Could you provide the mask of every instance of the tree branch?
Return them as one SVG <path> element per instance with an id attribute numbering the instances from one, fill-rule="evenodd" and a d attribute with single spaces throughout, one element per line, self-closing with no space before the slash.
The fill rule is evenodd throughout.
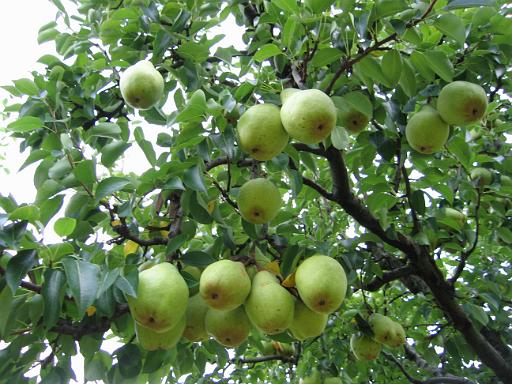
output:
<path id="1" fill-rule="evenodd" d="M 377 277 L 369 283 L 363 285 L 362 288 L 364 290 L 373 292 L 379 290 L 381 287 L 390 282 L 412 274 L 414 272 L 412 267 L 409 264 L 404 266 L 384 273 L 381 277 Z"/>
<path id="2" fill-rule="evenodd" d="M 284 362 L 288 363 L 292 363 L 296 364 L 296 361 L 295 356 L 287 356 L 275 354 L 273 355 L 269 355 L 252 358 L 235 358 L 231 360 L 231 362 L 237 364 L 237 363 L 242 364 L 254 364 L 262 362 L 271 361 L 275 360 Z"/>

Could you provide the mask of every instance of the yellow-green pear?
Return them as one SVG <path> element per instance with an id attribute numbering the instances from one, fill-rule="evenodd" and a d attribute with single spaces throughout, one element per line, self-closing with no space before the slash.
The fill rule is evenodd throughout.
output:
<path id="1" fill-rule="evenodd" d="M 294 88 L 286 88 L 282 90 L 280 94 L 281 103 L 284 104 L 289 97 L 293 94 L 300 91 L 300 89 Z"/>
<path id="2" fill-rule="evenodd" d="M 485 186 L 491 184 L 493 178 L 492 174 L 488 169 L 480 167 L 476 167 L 478 168 L 475 168 L 471 171 L 470 176 L 472 180 L 476 181 L 479 186 Z"/>
<path id="3" fill-rule="evenodd" d="M 500 178 L 500 182 L 502 186 L 512 186 L 512 178 L 506 175 L 501 175 Z"/>
<path id="4" fill-rule="evenodd" d="M 347 111 L 338 111 L 338 118 L 339 124 L 350 132 L 356 134 L 360 132 L 367 127 L 369 120 L 367 116 L 363 113 L 355 109 L 351 109 Z"/>
<path id="5" fill-rule="evenodd" d="M 300 379 L 299 384 L 320 384 L 322 383 L 322 379 L 319 371 L 315 368 L 313 368 L 310 375 Z"/>
<path id="6" fill-rule="evenodd" d="M 162 76 L 155 68 L 151 62 L 142 60 L 126 69 L 120 76 L 120 88 L 122 96 L 126 103 L 132 107 L 143 110 L 151 108 L 159 102 L 163 95 L 164 89 L 164 81 Z"/>
<path id="7" fill-rule="evenodd" d="M 440 115 L 435 109 L 428 105 L 426 105 L 409 119 L 405 132 L 407 141 L 412 148 L 417 151 L 424 154 L 431 154 L 440 151 L 443 147 L 447 140 L 449 135 L 449 125 L 443 120 L 442 120 Z"/>
<path id="8" fill-rule="evenodd" d="M 236 347 L 246 340 L 250 331 L 250 322 L 242 306 L 230 311 L 221 311 L 210 308 L 207 312 L 205 319 L 205 326 L 208 333 L 219 343 L 227 347 Z"/>
<path id="9" fill-rule="evenodd" d="M 265 334 L 277 334 L 285 331 L 292 324 L 294 313 L 295 299 L 289 291 L 281 285 L 275 275 L 268 271 L 260 271 L 255 276 L 252 282 L 251 291 L 245 303 L 245 310 L 251 322 Z"/>
<path id="10" fill-rule="evenodd" d="M 176 326 L 164 332 L 156 332 L 135 322 L 135 329 L 137 340 L 141 347 L 149 351 L 153 351 L 159 349 L 168 349 L 172 348 L 177 344 L 181 337 L 185 328 L 186 320 L 184 315 L 176 325 Z"/>
<path id="11" fill-rule="evenodd" d="M 370 336 L 364 335 L 353 334 L 350 340 L 350 346 L 351 350 L 357 359 L 362 361 L 366 361 L 375 360 L 379 355 L 382 348 L 381 343 L 374 341 Z"/>
<path id="12" fill-rule="evenodd" d="M 294 314 L 294 318 L 292 323 L 290 326 L 290 330 L 294 338 L 300 341 L 302 341 L 309 338 L 318 336 L 322 334 L 326 326 L 328 318 L 327 314 L 315 312 L 310 309 L 300 300 L 296 300 Z"/>
<path id="13" fill-rule="evenodd" d="M 443 87 L 439 95 L 437 102 L 437 108 L 443 120 L 452 125 L 465 125 L 477 122 L 481 120 L 485 113 L 488 105 L 487 96 L 485 90 L 479 85 L 465 81 L 455 81 Z"/>
<path id="14" fill-rule="evenodd" d="M 309 89 L 292 93 L 286 98 L 281 110 L 281 119 L 285 129 L 291 137 L 300 142 L 307 144 L 313 144 L 318 143 L 329 136 L 336 123 L 337 111 L 333 102 L 330 97 L 320 90 L 316 89 Z"/>
<path id="15" fill-rule="evenodd" d="M 450 224 L 455 224 L 457 225 L 457 229 L 462 229 L 467 220 L 465 214 L 455 209 L 449 207 L 445 207 L 441 213 L 441 218 L 445 218 L 448 219 L 453 223 Z"/>
<path id="16" fill-rule="evenodd" d="M 237 125 L 239 144 L 243 151 L 247 153 L 253 158 L 260 161 L 266 161 L 271 159 L 282 152 L 288 141 L 289 137 L 281 122 L 280 114 L 280 110 L 276 105 L 270 104 L 259 104 L 251 107 L 243 113 L 239 120 Z"/>
<path id="17" fill-rule="evenodd" d="M 373 332 L 374 336 L 374 340 L 380 343 L 386 343 L 392 339 L 395 335 L 395 329 L 393 320 L 388 317 L 378 313 L 374 313 L 369 317 L 368 322 Z"/>
<path id="18" fill-rule="evenodd" d="M 393 326 L 391 334 L 391 338 L 385 343 L 388 347 L 396 348 L 406 343 L 406 334 L 404 329 L 401 324 L 398 323 L 394 321 L 392 321 L 392 326 Z"/>
<path id="19" fill-rule="evenodd" d="M 200 277 L 199 290 L 200 294 L 209 307 L 226 311 L 232 310 L 243 304 L 251 289 L 251 282 L 243 264 L 240 262 L 236 262 L 229 260 L 220 260 L 207 266 Z"/>
<path id="20" fill-rule="evenodd" d="M 262 224 L 271 221 L 277 214 L 282 204 L 281 196 L 277 187 L 269 180 L 262 178 L 256 178 L 250 180 L 243 184 L 239 191 L 238 200 L 238 207 L 243 218 L 247 221 L 254 224 Z"/>
<path id="21" fill-rule="evenodd" d="M 342 266 L 333 258 L 323 255 L 314 255 L 303 261 L 296 270 L 295 277 L 296 287 L 302 300 L 307 307 L 315 312 L 327 314 L 331 313 L 338 309 L 345 297 L 347 286 L 347 280 L 345 272 Z"/>
<path id="22" fill-rule="evenodd" d="M 337 125 L 343 127 L 350 132 L 356 134 L 360 132 L 367 127 L 369 121 L 372 115 L 373 107 L 371 102 L 366 95 L 358 91 L 350 92 L 341 97 L 336 95 L 332 99 L 337 109 Z"/>
<path id="23" fill-rule="evenodd" d="M 185 314 L 188 302 L 189 294 L 188 286 L 176 267 L 169 263 L 161 263 L 147 269 L 139 273 L 139 279 L 137 293 L 137 297 L 127 296 L 127 301 L 132 315 L 135 320 L 143 326 L 157 332 L 164 332 L 174 328 Z"/>
<path id="24" fill-rule="evenodd" d="M 196 342 L 208 339 L 208 335 L 205 328 L 205 319 L 206 313 L 209 308 L 205 301 L 203 299 L 200 294 L 196 294 L 190 298 L 186 312 L 186 326 L 183 335 L 186 339 L 192 342 Z"/>

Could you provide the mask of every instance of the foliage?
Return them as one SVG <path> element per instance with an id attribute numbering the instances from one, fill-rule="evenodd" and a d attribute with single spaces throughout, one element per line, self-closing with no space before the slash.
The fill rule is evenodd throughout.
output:
<path id="1" fill-rule="evenodd" d="M 187 374 L 186 383 L 221 382 L 295 382 L 318 366 L 323 375 L 338 375 L 347 383 L 434 383 L 449 375 L 454 382 L 494 383 L 512 378 L 512 353 L 510 264 L 512 257 L 511 185 L 512 159 L 509 133 L 512 129 L 510 68 L 512 56 L 512 21 L 507 0 L 399 1 L 311 0 L 307 7 L 294 0 L 253 1 L 73 0 L 74 8 L 55 0 L 59 18 L 40 28 L 38 42 L 54 42 L 58 54 L 39 58 L 46 70 L 3 87 L 14 96 L 6 111 L 20 116 L 5 128 L 28 156 L 22 167 L 37 163 L 33 181 L 38 194 L 33 204 L 19 205 L 12 197 L 0 196 L 0 338 L 8 344 L 0 353 L 0 378 L 13 382 L 36 382 L 23 376 L 36 366 L 44 383 L 68 382 L 74 375 L 70 358 L 78 352 L 85 357 L 85 379 L 109 382 L 173 382 Z M 296 344 L 293 356 L 263 355 L 262 336 L 253 332 L 248 342 L 229 352 L 212 340 L 199 344 L 184 342 L 169 351 L 145 352 L 134 340 L 134 325 L 126 306 L 126 295 L 136 294 L 138 266 L 149 260 L 168 260 L 179 266 L 205 266 L 221 257 L 256 261 L 261 265 L 277 259 L 283 279 L 293 272 L 299 260 L 315 253 L 327 254 L 339 260 L 347 272 L 350 290 L 340 310 L 330 317 L 327 330 L 321 337 Z M 242 111 L 259 102 L 280 104 L 279 91 L 289 86 L 321 89 L 354 105 L 371 118 L 370 126 L 358 135 L 350 135 L 339 126 L 321 146 L 289 142 L 283 153 L 268 162 L 255 162 L 238 149 L 235 126 Z M 408 117 L 425 103 L 434 101 L 443 85 L 454 80 L 466 80 L 483 85 L 490 100 L 483 124 L 451 128 L 450 138 L 441 153 L 423 156 L 410 149 L 403 134 Z M 366 320 L 371 312 L 385 313 L 406 328 L 409 345 L 398 350 L 385 349 L 376 362 L 357 362 L 348 349 L 351 334 L 367 331 Z M 147 57 L 165 77 L 165 98 L 158 107 L 137 113 L 123 103 L 118 86 L 120 71 Z M 267 227 L 242 221 L 236 206 L 238 188 L 249 178 L 260 175 L 272 180 L 286 197 L 285 206 Z M 224 36 L 208 32 L 231 17 L 243 28 L 244 50 L 216 45 Z M 120 164 L 126 149 L 138 146 L 149 166 L 142 174 L 123 172 Z M 492 170 L 492 184 L 480 187 L 469 175 L 476 165 Z M 468 219 L 461 225 L 440 213 L 445 206 L 462 211 Z M 115 337 L 125 345 L 110 354 L 100 348 L 106 338 Z M 284 344 L 293 341 L 287 333 L 272 338 Z M 47 234 L 53 228 L 59 241 L 49 241 Z M 198 281 L 184 273 L 192 290 Z"/>

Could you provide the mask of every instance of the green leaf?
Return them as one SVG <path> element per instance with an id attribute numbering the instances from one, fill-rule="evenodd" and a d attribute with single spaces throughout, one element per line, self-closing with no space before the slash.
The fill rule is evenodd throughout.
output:
<path id="1" fill-rule="evenodd" d="M 297 44 L 296 36 L 300 36 L 304 34 L 304 29 L 303 25 L 296 20 L 296 17 L 289 17 L 286 21 L 282 34 L 281 41 L 282 46 L 287 47 L 290 51 L 295 52 Z"/>
<path id="2" fill-rule="evenodd" d="M 100 122 L 86 131 L 85 136 L 86 141 L 92 137 L 103 137 L 107 138 L 118 139 L 121 133 L 121 129 L 118 125 L 114 123 L 104 122 Z"/>
<path id="3" fill-rule="evenodd" d="M 90 189 L 92 189 L 92 187 L 96 181 L 96 172 L 95 165 L 96 167 L 95 161 L 91 160 L 84 160 L 79 162 L 78 162 L 73 170 L 73 173 L 79 182 L 86 186 Z"/>
<path id="4" fill-rule="evenodd" d="M 425 204 L 424 193 L 420 190 L 416 190 L 412 192 L 411 197 L 411 204 L 413 208 L 418 214 L 423 215 L 425 212 L 426 208 Z"/>
<path id="5" fill-rule="evenodd" d="M 472 150 L 470 150 L 468 143 L 466 143 L 463 137 L 459 136 L 453 136 L 446 145 L 446 146 L 450 152 L 454 154 L 458 161 L 468 170 L 471 165 L 472 159 L 474 155 Z"/>
<path id="6" fill-rule="evenodd" d="M 97 298 L 98 298 L 104 294 L 115 282 L 119 276 L 120 274 L 120 269 L 117 268 L 115 269 L 104 271 L 102 271 L 102 275 L 100 279 L 99 287 L 97 293 Z"/>
<path id="7" fill-rule="evenodd" d="M 282 52 L 280 48 L 274 44 L 265 44 L 254 54 L 253 59 L 258 62 L 261 62 L 271 57 L 282 54 Z"/>
<path id="8" fill-rule="evenodd" d="M 330 9 L 332 5 L 337 1 L 333 0 L 309 0 L 311 1 L 306 1 L 305 4 L 307 4 L 313 13 L 318 14 L 319 14 Z"/>
<path id="9" fill-rule="evenodd" d="M 442 15 L 435 21 L 434 26 L 438 29 L 444 34 L 456 41 L 460 46 L 463 46 L 465 41 L 465 33 L 466 35 L 465 27 L 463 21 L 459 17 L 452 13 L 447 13 Z"/>
<path id="10" fill-rule="evenodd" d="M 167 256 L 172 254 L 182 246 L 188 238 L 188 236 L 187 235 L 182 233 L 174 237 L 169 240 L 166 248 L 166 252 Z"/>
<path id="11" fill-rule="evenodd" d="M 298 14 L 300 11 L 300 9 L 298 5 L 296 0 L 272 0 L 272 3 L 284 11 L 289 14 L 294 13 Z"/>
<path id="12" fill-rule="evenodd" d="M 64 196 L 58 195 L 51 199 L 48 199 L 39 204 L 40 210 L 40 216 L 39 220 L 45 227 L 55 214 L 59 211 L 62 206 Z"/>
<path id="13" fill-rule="evenodd" d="M 331 133 L 331 140 L 334 147 L 339 150 L 343 150 L 349 147 L 349 136 L 347 131 L 343 128 L 339 126 L 336 126 Z"/>
<path id="14" fill-rule="evenodd" d="M 444 80 L 447 82 L 452 82 L 454 74 L 454 70 L 453 65 L 444 52 L 438 51 L 428 51 L 424 56 L 430 68 Z"/>
<path id="15" fill-rule="evenodd" d="M 130 182 L 128 179 L 119 177 L 111 177 L 101 181 L 98 185 L 96 191 L 95 196 L 97 201 L 114 193 L 122 189 L 130 184 Z"/>
<path id="16" fill-rule="evenodd" d="M 16 88 L 22 93 L 26 95 L 33 96 L 38 96 L 40 93 L 40 91 L 36 84 L 31 80 L 26 78 L 21 78 L 23 79 L 15 80 L 14 83 Z"/>
<path id="17" fill-rule="evenodd" d="M 176 119 L 177 122 L 182 122 L 203 121 L 205 118 L 207 110 L 206 96 L 202 90 L 197 90 L 191 96 L 187 105 L 183 111 L 179 113 Z"/>
<path id="18" fill-rule="evenodd" d="M 37 252 L 34 250 L 23 250 L 18 252 L 15 256 L 10 259 L 7 265 L 7 269 L 5 275 L 6 281 L 13 294 L 15 293 L 22 279 L 35 264 L 37 261 Z"/>
<path id="19" fill-rule="evenodd" d="M 115 282 L 115 286 L 127 295 L 134 297 L 136 297 L 137 296 L 136 291 L 136 286 L 129 280 L 125 277 L 123 276 L 119 276 Z"/>
<path id="20" fill-rule="evenodd" d="M 178 189 L 181 190 L 185 190 L 185 185 L 184 187 L 183 183 L 179 177 L 175 176 L 167 180 L 163 187 L 163 189 L 170 190 Z"/>
<path id="21" fill-rule="evenodd" d="M 4 339 L 7 335 L 6 336 L 10 315 L 11 317 L 11 311 L 13 299 L 13 294 L 11 290 L 6 287 L 0 291 L 0 308 L 3 308 L 0 312 L 0 338 Z"/>
<path id="22" fill-rule="evenodd" d="M 111 167 L 115 162 L 132 144 L 121 141 L 114 141 L 106 145 L 102 148 L 101 153 L 101 163 L 107 167 Z"/>
<path id="23" fill-rule="evenodd" d="M 177 50 L 178 54 L 185 59 L 191 60 L 198 63 L 203 63 L 209 58 L 210 54 L 209 49 L 206 45 L 194 42 L 189 41 L 182 44 Z"/>
<path id="24" fill-rule="evenodd" d="M 450 2 L 449 3 L 444 9 L 448 10 L 459 9 L 484 6 L 493 6 L 496 4 L 496 0 L 454 0 Z"/>
<path id="25" fill-rule="evenodd" d="M 66 275 L 67 281 L 78 309 L 79 313 L 84 314 L 87 308 L 94 303 L 99 284 L 99 277 L 100 269 L 98 265 L 68 257 L 63 259 L 62 261 Z"/>
<path id="26" fill-rule="evenodd" d="M 318 51 L 313 57 L 309 63 L 314 67 L 319 68 L 327 65 L 331 63 L 340 59 L 343 53 L 338 49 L 332 48 L 323 48 Z"/>
<path id="27" fill-rule="evenodd" d="M 157 165 L 156 164 L 156 154 L 154 150 L 153 146 L 150 141 L 145 140 L 143 131 L 141 127 L 137 127 L 134 132 L 134 136 L 137 143 L 144 153 L 148 162 L 153 166 Z"/>
<path id="28" fill-rule="evenodd" d="M 363 59 L 354 65 L 354 69 L 355 68 L 359 76 L 370 78 L 372 81 L 380 83 L 386 86 L 390 86 L 390 84 L 386 77 L 385 77 L 379 64 L 373 57 L 367 56 Z"/>
<path id="29" fill-rule="evenodd" d="M 60 237 L 69 236 L 75 230 L 76 224 L 76 219 L 67 217 L 62 217 L 57 220 L 54 225 L 54 230 Z"/>
<path id="30" fill-rule="evenodd" d="M 400 78 L 399 83 L 403 90 L 405 94 L 409 97 L 415 96 L 417 92 L 416 75 L 413 68 L 408 59 L 403 61 L 401 77 Z"/>
<path id="31" fill-rule="evenodd" d="M 410 55 L 410 60 L 413 65 L 422 77 L 429 82 L 433 82 L 435 76 L 434 72 L 430 67 L 426 60 L 425 54 L 415 51 Z"/>
<path id="32" fill-rule="evenodd" d="M 477 305 L 475 305 L 471 303 L 464 303 L 462 305 L 466 312 L 469 313 L 470 317 L 474 320 L 481 324 L 482 326 L 486 326 L 489 322 L 489 318 L 487 314 L 483 308 Z"/>
<path id="33" fill-rule="evenodd" d="M 44 282 L 41 293 L 44 301 L 44 307 L 43 322 L 47 328 L 50 328 L 57 323 L 60 316 L 63 296 L 63 291 L 65 283 L 65 274 L 60 270 L 48 268 L 44 273 Z"/>
<path id="34" fill-rule="evenodd" d="M 409 6 L 406 0 L 381 0 L 380 1 L 376 1 L 372 12 L 370 20 L 378 20 L 390 16 L 394 15 L 408 8 Z"/>
<path id="35" fill-rule="evenodd" d="M 29 132 L 39 128 L 45 127 L 41 119 L 37 117 L 29 116 L 25 116 L 9 124 L 7 127 L 8 130 L 13 132 L 20 133 Z"/>
<path id="36" fill-rule="evenodd" d="M 112 353 L 117 356 L 118 362 L 118 367 L 122 377 L 127 378 L 132 378 L 138 375 L 142 368 L 141 354 L 140 350 L 136 345 L 132 344 L 127 344 Z"/>
<path id="37" fill-rule="evenodd" d="M 198 166 L 194 165 L 185 171 L 183 177 L 183 181 L 185 185 L 193 190 L 207 193 L 206 187 L 203 180 L 202 172 Z"/>
<path id="38" fill-rule="evenodd" d="M 17 208 L 9 214 L 9 220 L 25 220 L 33 223 L 34 222 L 39 219 L 40 215 L 40 211 L 38 207 L 33 205 L 24 205 L 26 206 L 21 206 Z"/>
<path id="39" fill-rule="evenodd" d="M 190 251 L 181 256 L 181 260 L 187 265 L 191 265 L 201 267 L 205 267 L 210 264 L 216 261 L 212 256 L 205 252 L 201 251 Z"/>
<path id="40" fill-rule="evenodd" d="M 501 226 L 503 227 L 498 228 L 498 235 L 501 240 L 508 244 L 512 244 L 512 231 L 506 227 Z"/>
<path id="41" fill-rule="evenodd" d="M 397 50 L 392 49 L 385 53 L 382 59 L 381 65 L 382 71 L 384 75 L 387 79 L 391 85 L 396 86 L 401 77 L 402 71 L 402 60 L 400 54 Z"/>

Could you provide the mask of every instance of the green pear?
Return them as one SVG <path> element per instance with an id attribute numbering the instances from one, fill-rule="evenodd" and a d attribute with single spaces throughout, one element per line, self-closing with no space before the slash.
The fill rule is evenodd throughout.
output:
<path id="1" fill-rule="evenodd" d="M 196 294 L 190 298 L 188 306 L 186 312 L 186 326 L 183 335 L 186 339 L 192 342 L 196 342 L 208 339 L 208 335 L 205 328 L 205 319 L 206 313 L 209 308 L 205 301 L 203 299 L 200 294 Z"/>
<path id="2" fill-rule="evenodd" d="M 394 321 L 392 321 L 392 326 L 393 326 L 391 334 L 391 338 L 385 343 L 388 347 L 396 348 L 406 343 L 406 334 L 404 329 L 401 324 L 398 323 Z"/>
<path id="3" fill-rule="evenodd" d="M 253 158 L 260 161 L 266 161 L 271 159 L 282 152 L 288 141 L 289 137 L 282 124 L 280 116 L 280 110 L 276 105 L 270 104 L 259 104 L 253 106 L 246 110 L 240 118 L 237 125 L 239 144 L 243 151 L 247 153 Z"/>
<path id="4" fill-rule="evenodd" d="M 395 336 L 395 329 L 393 320 L 386 316 L 376 313 L 374 313 L 369 317 L 368 322 L 373 332 L 374 336 L 374 340 L 380 343 L 386 343 L 391 340 L 391 338 Z"/>
<path id="5" fill-rule="evenodd" d="M 356 134 L 360 132 L 366 128 L 373 112 L 373 105 L 366 95 L 358 91 L 354 91 L 348 93 L 341 97 L 336 95 L 332 99 L 337 109 L 337 125 L 341 126 L 350 132 Z"/>
<path id="6" fill-rule="evenodd" d="M 500 178 L 500 182 L 502 186 L 506 186 L 508 187 L 512 186 L 512 178 L 506 175 L 501 175 Z"/>
<path id="7" fill-rule="evenodd" d="M 300 89 L 294 88 L 286 88 L 282 90 L 280 94 L 281 103 L 284 104 L 289 97 L 293 94 L 300 91 Z"/>
<path id="8" fill-rule="evenodd" d="M 133 318 L 140 324 L 145 327 L 157 332 L 165 332 L 175 327 L 184 315 L 188 304 L 189 292 L 186 282 L 180 274 L 176 267 L 169 263 L 162 263 L 154 266 L 139 273 L 139 279 L 137 293 L 137 297 L 127 296 L 127 301 Z"/>
<path id="9" fill-rule="evenodd" d="M 322 334 L 326 326 L 328 318 L 328 314 L 318 313 L 311 310 L 300 300 L 297 300 L 295 304 L 294 316 L 293 321 L 290 327 L 290 330 L 295 339 L 302 341 L 309 338 L 318 336 Z"/>
<path id="10" fill-rule="evenodd" d="M 281 110 L 281 119 L 285 129 L 291 137 L 300 142 L 307 144 L 314 144 L 320 142 L 329 136 L 336 123 L 337 111 L 335 106 L 331 99 L 323 92 L 317 89 L 310 89 L 292 93 L 286 98 Z"/>
<path id="11" fill-rule="evenodd" d="M 449 207 L 445 207 L 442 212 L 441 217 L 441 218 L 445 218 L 450 220 L 450 222 L 455 224 L 457 225 L 457 229 L 462 229 L 467 220 L 466 216 L 461 212 L 455 209 Z"/>
<path id="12" fill-rule="evenodd" d="M 356 134 L 360 132 L 366 128 L 368 124 L 369 120 L 367 116 L 363 113 L 355 109 L 351 109 L 347 111 L 342 111 L 338 110 L 338 120 L 339 124 L 350 132 Z"/>
<path id="13" fill-rule="evenodd" d="M 243 304 L 251 289 L 251 282 L 243 264 L 240 262 L 236 262 L 229 260 L 220 260 L 207 266 L 201 276 L 199 286 L 199 292 L 209 307 L 219 310 L 229 311 L 236 308 Z"/>
<path id="14" fill-rule="evenodd" d="M 262 224 L 271 221 L 277 214 L 282 204 L 281 196 L 277 187 L 269 180 L 262 178 L 255 178 L 257 179 L 252 179 L 243 184 L 239 191 L 238 200 L 238 207 L 243 218 L 247 221 L 254 224 Z"/>
<path id="15" fill-rule="evenodd" d="M 424 154 L 431 154 L 440 151 L 443 147 L 447 140 L 449 135 L 449 125 L 441 119 L 440 115 L 435 109 L 428 105 L 426 105 L 409 119 L 405 132 L 407 141 L 412 148 L 417 151 Z"/>
<path id="16" fill-rule="evenodd" d="M 357 359 L 362 361 L 366 361 L 375 360 L 379 355 L 382 348 L 381 344 L 375 341 L 370 337 L 366 335 L 353 334 L 350 340 L 350 346 L 351 350 Z"/>
<path id="17" fill-rule="evenodd" d="M 323 384 L 343 384 L 343 382 L 341 378 L 339 377 L 326 377 L 323 382 Z"/>
<path id="18" fill-rule="evenodd" d="M 122 96 L 126 103 L 132 107 L 143 110 L 151 108 L 159 102 L 163 95 L 164 89 L 164 80 L 161 74 L 155 68 L 151 62 L 143 60 L 127 68 L 120 76 L 120 88 Z"/>
<path id="19" fill-rule="evenodd" d="M 264 355 L 272 355 L 276 354 L 276 350 L 275 350 L 273 342 L 267 341 L 266 342 L 265 340 L 261 342 L 262 346 L 261 350 Z"/>
<path id="20" fill-rule="evenodd" d="M 242 306 L 235 309 L 230 311 L 220 311 L 212 308 L 208 309 L 205 319 L 205 327 L 208 333 L 215 338 L 217 342 L 227 347 L 236 347 L 246 340 L 250 331 L 250 322 Z"/>
<path id="21" fill-rule="evenodd" d="M 303 261 L 296 270 L 295 277 L 296 287 L 302 300 L 307 307 L 315 312 L 327 314 L 331 313 L 338 309 L 345 297 L 347 286 L 347 280 L 345 272 L 342 266 L 333 258 L 323 255 L 314 255 Z"/>
<path id="22" fill-rule="evenodd" d="M 245 309 L 248 316 L 252 323 L 265 334 L 276 334 L 284 332 L 292 324 L 294 313 L 295 299 L 289 291 L 281 285 L 275 275 L 268 271 L 260 271 L 255 276 L 252 282 L 251 291 L 245 303 Z"/>
<path id="23" fill-rule="evenodd" d="M 322 379 L 319 371 L 315 368 L 313 368 L 310 375 L 300 379 L 299 383 L 302 384 L 320 384 L 322 383 Z"/>
<path id="24" fill-rule="evenodd" d="M 187 265 L 182 270 L 182 274 L 183 276 L 183 272 L 191 276 L 185 276 L 185 280 L 188 281 L 189 287 L 189 296 L 191 297 L 196 294 L 198 293 L 199 287 L 199 282 L 201 274 L 202 273 L 201 269 L 195 266 Z M 191 278 L 195 281 L 193 285 L 190 283 L 192 283 Z"/>
<path id="25" fill-rule="evenodd" d="M 172 348 L 177 344 L 181 337 L 185 328 L 186 320 L 184 315 L 177 324 L 172 328 L 164 332 L 156 332 L 135 322 L 135 330 L 137 339 L 142 348 L 149 351 L 153 351 L 159 349 L 168 349 Z"/>
<path id="26" fill-rule="evenodd" d="M 437 108 L 443 120 L 452 125 L 465 125 L 477 122 L 481 120 L 485 113 L 488 105 L 487 96 L 485 90 L 479 85 L 464 81 L 455 81 L 448 84 L 442 88 L 437 101 Z"/>
<path id="27" fill-rule="evenodd" d="M 472 180 L 476 181 L 478 186 L 483 186 L 490 185 L 492 182 L 493 178 L 492 174 L 488 169 L 480 167 L 476 167 L 478 168 L 475 168 L 471 171 L 470 176 Z"/>

